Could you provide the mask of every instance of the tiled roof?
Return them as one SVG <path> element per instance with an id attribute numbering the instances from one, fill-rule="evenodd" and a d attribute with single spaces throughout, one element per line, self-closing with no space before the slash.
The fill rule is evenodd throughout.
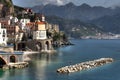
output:
<path id="1" fill-rule="evenodd" d="M 36 22 L 36 24 L 45 24 L 45 22 Z"/>

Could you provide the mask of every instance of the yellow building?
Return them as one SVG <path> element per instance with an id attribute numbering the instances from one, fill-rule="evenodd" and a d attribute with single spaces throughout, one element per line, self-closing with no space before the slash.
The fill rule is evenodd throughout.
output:
<path id="1" fill-rule="evenodd" d="M 34 32 L 33 30 L 33 39 L 36 40 L 43 39 L 47 39 L 46 31 L 45 22 L 36 22 L 35 25 L 36 23 L 35 30 Z"/>

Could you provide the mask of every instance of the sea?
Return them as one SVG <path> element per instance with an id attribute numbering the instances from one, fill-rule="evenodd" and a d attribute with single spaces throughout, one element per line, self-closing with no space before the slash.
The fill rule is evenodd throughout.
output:
<path id="1" fill-rule="evenodd" d="M 52 54 L 41 54 L 31 55 L 29 56 L 33 59 L 29 62 L 29 66 L 27 68 L 19 69 L 4 70 L 0 70 L 0 80 L 120 80 L 120 40 L 101 40 L 87 39 L 89 40 L 73 39 L 75 40 L 70 40 L 74 45 L 69 46 L 65 46 L 58 48 L 56 48 L 57 52 Z M 76 72 L 67 74 L 61 74 L 56 72 L 57 69 L 68 65 L 72 65 L 83 62 L 88 61 L 94 60 L 101 58 L 113 58 L 115 62 L 98 67 L 86 70 Z"/>

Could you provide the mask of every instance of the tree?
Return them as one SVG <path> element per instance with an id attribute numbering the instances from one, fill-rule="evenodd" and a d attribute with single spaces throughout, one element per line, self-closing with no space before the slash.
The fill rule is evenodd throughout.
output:
<path id="1" fill-rule="evenodd" d="M 53 41 L 57 41 L 60 40 L 60 33 L 55 32 L 53 36 Z"/>

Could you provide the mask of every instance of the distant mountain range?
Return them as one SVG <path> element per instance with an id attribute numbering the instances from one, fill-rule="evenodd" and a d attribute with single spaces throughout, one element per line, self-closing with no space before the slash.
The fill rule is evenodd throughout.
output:
<path id="1" fill-rule="evenodd" d="M 93 23 L 98 26 L 98 27 L 102 29 L 106 32 L 110 32 L 118 34 L 120 34 L 120 14 L 116 14 L 116 15 L 109 16 L 105 16 L 91 21 L 91 23 Z"/>
<path id="2" fill-rule="evenodd" d="M 43 5 L 32 7 L 33 10 L 38 13 L 42 13 L 46 15 L 50 15 L 49 16 L 53 15 L 64 18 L 69 19 L 78 19 L 82 21 L 87 21 L 92 20 L 108 15 L 108 16 L 110 15 L 114 15 L 118 13 L 120 13 L 120 8 L 110 9 L 112 8 L 105 8 L 100 6 L 96 6 L 92 7 L 87 4 L 83 4 L 79 6 L 74 5 L 71 1 L 70 3 L 67 4 L 62 6 L 53 5 L 49 4 L 44 6 Z"/>
<path id="3" fill-rule="evenodd" d="M 62 6 L 52 5 L 51 4 L 45 5 L 41 5 L 33 7 L 32 6 L 33 11 L 37 12 L 38 13 L 42 13 L 48 16 L 53 16 L 60 17 L 64 19 L 75 20 L 80 20 L 80 21 L 85 23 L 83 24 L 91 23 L 97 25 L 95 26 L 99 28 L 97 29 L 101 29 L 105 32 L 107 32 L 118 33 L 116 34 L 120 33 L 120 7 L 112 8 L 105 8 L 100 6 L 96 6 L 92 7 L 87 4 L 83 4 L 79 6 L 74 5 L 71 1 L 70 3 L 67 4 Z"/>

